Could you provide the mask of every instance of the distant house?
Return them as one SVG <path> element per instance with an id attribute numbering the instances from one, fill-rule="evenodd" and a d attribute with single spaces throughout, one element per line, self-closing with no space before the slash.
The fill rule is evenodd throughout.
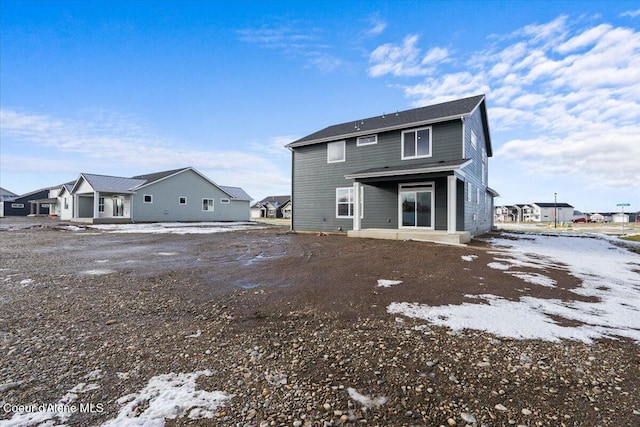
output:
<path id="1" fill-rule="evenodd" d="M 537 202 L 532 204 L 533 210 L 532 221 L 536 222 L 551 223 L 565 223 L 572 222 L 573 219 L 574 207 L 567 203 L 557 203 Z"/>
<path id="2" fill-rule="evenodd" d="M 493 156 L 485 98 L 481 95 L 400 112 L 346 122 L 325 128 L 288 144 L 292 152 L 292 229 L 302 231 L 347 231 L 349 236 L 399 239 L 414 238 L 450 241 L 454 243 L 466 242 L 474 235 L 482 234 L 492 229 L 495 192 L 488 187 L 488 158 Z"/>
<path id="3" fill-rule="evenodd" d="M 70 219 L 77 222 L 96 223 L 131 222 L 188 221 L 245 221 L 249 219 L 250 196 L 239 187 L 219 186 L 192 167 L 184 168 L 136 176 L 130 178 L 82 173 L 70 189 L 66 185 L 60 188 L 59 196 L 62 202 L 62 211 L 61 218 L 66 218 L 71 214 Z"/>
<path id="4" fill-rule="evenodd" d="M 285 196 L 269 196 L 251 206 L 251 218 L 290 218 L 291 206 L 291 198 L 290 194 Z"/>
<path id="5" fill-rule="evenodd" d="M 55 204 L 56 200 L 49 197 L 50 191 L 53 187 L 36 190 L 22 195 L 11 197 L 2 201 L 2 211 L 3 216 L 25 216 L 38 214 L 43 215 L 49 215 L 51 202 Z"/>
<path id="6" fill-rule="evenodd" d="M 1 187 L 0 188 L 0 217 L 4 217 L 4 201 L 10 201 L 18 197 L 18 195 L 12 192 Z"/>
<path id="7" fill-rule="evenodd" d="M 498 206 L 495 210 L 495 222 L 529 222 L 548 223 L 555 222 L 557 217 L 557 223 L 573 222 L 574 216 L 574 207 L 566 203 L 555 203 L 538 202 L 529 204 L 516 204 L 508 206 Z"/>

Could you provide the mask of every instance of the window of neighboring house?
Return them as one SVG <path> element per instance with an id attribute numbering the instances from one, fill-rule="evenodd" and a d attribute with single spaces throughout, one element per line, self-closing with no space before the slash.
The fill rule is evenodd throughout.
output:
<path id="1" fill-rule="evenodd" d="M 477 188 L 476 191 L 476 204 L 480 204 L 480 188 Z"/>
<path id="2" fill-rule="evenodd" d="M 357 138 L 357 146 L 361 146 L 377 144 L 377 135 L 369 135 L 367 136 L 362 136 Z"/>
<path id="3" fill-rule="evenodd" d="M 105 208 L 105 198 L 103 197 L 99 197 L 98 204 L 98 211 L 100 212 L 104 212 Z"/>
<path id="4" fill-rule="evenodd" d="M 65 197 L 64 200 L 64 209 L 67 210 L 69 209 L 69 202 L 67 197 Z"/>
<path id="5" fill-rule="evenodd" d="M 221 201 L 222 204 L 230 204 L 230 199 L 226 198 L 222 198 Z"/>
<path id="6" fill-rule="evenodd" d="M 431 157 L 431 147 L 432 143 L 431 132 L 431 127 L 402 132 L 402 159 L 413 159 L 418 158 Z"/>
<path id="7" fill-rule="evenodd" d="M 214 200 L 212 199 L 203 199 L 203 206 L 202 210 L 205 211 L 209 211 L 213 212 L 214 210 Z"/>
<path id="8" fill-rule="evenodd" d="M 354 196 L 353 187 L 346 187 L 342 188 L 336 188 L 336 218 L 353 218 L 354 206 Z"/>
<path id="9" fill-rule="evenodd" d="M 327 162 L 329 163 L 344 162 L 346 159 L 346 141 L 339 141 L 337 142 L 332 142 L 327 144 Z"/>
<path id="10" fill-rule="evenodd" d="M 472 184 L 469 180 L 469 182 L 467 182 L 467 201 L 470 202 L 472 201 Z"/>
<path id="11" fill-rule="evenodd" d="M 153 196 L 148 194 L 145 194 L 143 197 L 143 202 L 146 203 L 152 203 L 153 201 Z"/>
<path id="12" fill-rule="evenodd" d="M 470 136 L 471 142 L 472 147 L 475 148 L 477 147 L 477 137 L 475 132 L 472 128 Z"/>
<path id="13" fill-rule="evenodd" d="M 180 196 L 179 199 L 179 204 L 182 205 L 186 205 L 187 203 L 187 197 L 183 196 Z"/>
<path id="14" fill-rule="evenodd" d="M 24 208 L 24 204 L 18 203 L 12 203 L 11 206 L 11 208 L 20 209 Z"/>

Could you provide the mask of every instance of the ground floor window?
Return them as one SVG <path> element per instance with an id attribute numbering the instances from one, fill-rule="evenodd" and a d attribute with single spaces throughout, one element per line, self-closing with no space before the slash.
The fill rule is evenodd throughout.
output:
<path id="1" fill-rule="evenodd" d="M 179 199 L 179 204 L 184 205 L 188 204 L 187 203 L 187 197 L 183 196 L 180 196 Z"/>
<path id="2" fill-rule="evenodd" d="M 346 187 L 342 188 L 336 188 L 336 218 L 353 218 L 354 206 L 354 191 L 353 187 Z"/>
<path id="3" fill-rule="evenodd" d="M 203 206 L 202 210 L 205 211 L 209 211 L 213 212 L 214 210 L 214 200 L 212 199 L 203 199 Z"/>
<path id="4" fill-rule="evenodd" d="M 105 206 L 105 198 L 103 197 L 99 197 L 98 202 L 98 211 L 100 212 L 104 212 Z"/>

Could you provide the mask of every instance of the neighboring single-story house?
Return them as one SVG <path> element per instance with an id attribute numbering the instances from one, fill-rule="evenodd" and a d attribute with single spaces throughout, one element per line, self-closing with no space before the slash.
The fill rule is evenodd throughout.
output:
<path id="1" fill-rule="evenodd" d="M 251 218 L 287 218 L 286 214 L 287 214 L 286 208 L 289 206 L 288 212 L 290 217 L 290 207 L 291 195 L 286 195 L 284 196 L 269 196 L 251 206 Z"/>
<path id="2" fill-rule="evenodd" d="M 192 167 L 178 169 L 136 176 L 130 178 L 82 173 L 71 188 L 64 186 L 60 190 L 59 196 L 62 200 L 62 211 L 61 218 L 67 218 L 71 209 L 71 221 L 93 223 L 180 221 L 249 221 L 249 205 L 252 198 L 239 187 L 231 187 L 218 185 Z"/>
<path id="3" fill-rule="evenodd" d="M 1 202 L 3 206 L 2 211 L 3 216 L 14 216 L 43 215 L 49 215 L 51 202 L 55 204 L 56 200 L 50 198 L 50 190 L 56 187 L 51 187 L 33 191 L 19 196 L 9 198 Z"/>
<path id="4" fill-rule="evenodd" d="M 546 223 L 569 223 L 573 221 L 574 207 L 568 203 L 554 202 L 546 203 L 548 202 L 536 202 L 531 205 L 533 208 L 533 212 L 532 221 Z"/>
<path id="5" fill-rule="evenodd" d="M 400 239 L 414 238 L 462 243 L 469 241 L 471 237 L 491 230 L 494 216 L 494 198 L 498 194 L 488 187 L 488 159 L 493 156 L 485 96 L 478 96 L 332 125 L 286 145 L 292 151 L 292 229 L 296 231 L 346 231 L 349 236 Z"/>
<path id="6" fill-rule="evenodd" d="M 1 187 L 0 188 L 0 217 L 4 217 L 4 201 L 10 201 L 15 199 L 18 195 L 12 192 Z"/>

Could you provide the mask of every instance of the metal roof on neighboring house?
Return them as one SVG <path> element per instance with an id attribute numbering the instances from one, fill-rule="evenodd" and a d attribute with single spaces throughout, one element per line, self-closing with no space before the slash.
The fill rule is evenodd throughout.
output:
<path id="1" fill-rule="evenodd" d="M 248 195 L 242 188 L 238 187 L 223 186 L 219 186 L 221 189 L 230 195 L 235 199 L 239 200 L 248 201 L 252 200 L 251 196 Z"/>
<path id="2" fill-rule="evenodd" d="M 94 191 L 105 192 L 127 192 L 131 193 L 137 187 L 145 183 L 147 181 L 143 179 L 126 178 L 122 177 L 99 175 L 82 173 L 81 176 L 90 184 Z"/>
<path id="3" fill-rule="evenodd" d="M 142 179 L 146 181 L 145 184 L 149 184 L 175 174 L 193 168 L 189 167 L 185 167 L 187 168 L 183 168 L 159 172 L 141 175 L 133 176 L 132 179 Z"/>
<path id="4" fill-rule="evenodd" d="M 327 127 L 297 140 L 286 146 L 291 148 L 323 142 L 339 138 L 361 136 L 387 130 L 404 128 L 414 125 L 418 125 L 456 119 L 470 115 L 484 99 L 484 94 L 409 110 L 386 114 L 379 116 L 355 120 Z M 492 145 L 487 140 L 488 148 Z"/>
<path id="5" fill-rule="evenodd" d="M 6 198 L 11 197 L 17 197 L 18 195 L 12 192 L 1 187 L 0 188 L 0 197 Z"/>

